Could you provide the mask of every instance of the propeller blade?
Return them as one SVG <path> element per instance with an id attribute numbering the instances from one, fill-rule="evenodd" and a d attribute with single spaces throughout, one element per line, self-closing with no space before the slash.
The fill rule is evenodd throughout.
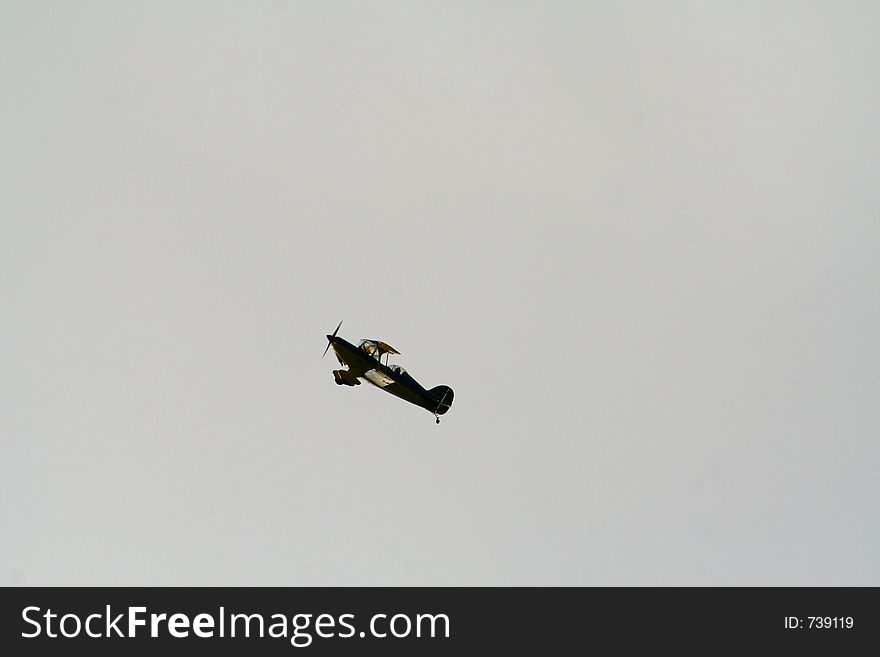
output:
<path id="1" fill-rule="evenodd" d="M 331 336 L 327 336 L 328 338 L 328 344 L 322 356 L 322 358 L 325 356 L 338 332 L 339 328 L 341 327 L 342 321 L 341 320 L 334 331 Z"/>

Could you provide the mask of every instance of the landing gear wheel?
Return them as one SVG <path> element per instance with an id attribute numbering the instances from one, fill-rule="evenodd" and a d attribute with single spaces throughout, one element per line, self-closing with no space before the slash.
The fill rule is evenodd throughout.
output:
<path id="1" fill-rule="evenodd" d="M 438 416 L 436 419 L 435 417 L 436 423 L 436 424 L 440 425 L 440 419 Z"/>

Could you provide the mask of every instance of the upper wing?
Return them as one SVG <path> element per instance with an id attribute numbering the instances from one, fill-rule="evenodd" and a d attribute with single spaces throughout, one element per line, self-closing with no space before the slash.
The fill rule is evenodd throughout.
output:
<path id="1" fill-rule="evenodd" d="M 380 350 L 380 353 L 400 354 L 400 352 L 386 343 L 381 341 L 377 341 L 378 346 Z"/>

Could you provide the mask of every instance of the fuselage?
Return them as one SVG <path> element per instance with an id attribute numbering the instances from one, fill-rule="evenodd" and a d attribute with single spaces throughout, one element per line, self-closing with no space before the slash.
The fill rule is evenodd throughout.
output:
<path id="1" fill-rule="evenodd" d="M 365 379 L 377 387 L 409 402 L 434 412 L 441 400 L 436 398 L 410 375 L 401 369 L 385 365 L 369 354 L 342 338 L 328 335 L 328 339 L 339 360 L 349 367 L 348 375 Z"/>

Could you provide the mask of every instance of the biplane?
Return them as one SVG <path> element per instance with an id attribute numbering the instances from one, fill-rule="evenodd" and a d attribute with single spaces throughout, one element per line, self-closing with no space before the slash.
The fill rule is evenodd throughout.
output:
<path id="1" fill-rule="evenodd" d="M 361 383 L 360 379 L 364 379 L 381 389 L 406 401 L 426 409 L 434 415 L 437 424 L 441 423 L 439 416 L 446 413 L 452 405 L 454 393 L 450 387 L 443 385 L 427 390 L 399 365 L 388 363 L 390 355 L 401 353 L 381 340 L 362 339 L 357 346 L 336 335 L 342 323 L 341 321 L 332 334 L 327 335 L 328 343 L 324 356 L 331 346 L 340 364 L 348 368 L 343 370 L 332 370 L 337 385 L 357 386 Z"/>

